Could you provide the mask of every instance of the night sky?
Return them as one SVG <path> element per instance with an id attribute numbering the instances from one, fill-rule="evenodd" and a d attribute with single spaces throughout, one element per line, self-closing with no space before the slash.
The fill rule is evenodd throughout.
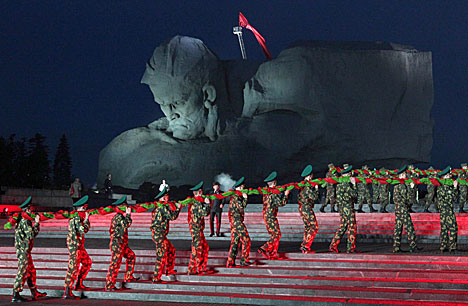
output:
<path id="1" fill-rule="evenodd" d="M 74 175 L 79 177 L 89 186 L 96 182 L 99 151 L 116 136 L 125 130 L 145 125 L 162 116 L 147 86 L 139 84 L 146 62 L 159 44 L 175 35 L 185 35 L 200 38 L 222 59 L 241 58 L 236 36 L 232 34 L 232 27 L 238 23 L 238 11 L 243 12 L 250 22 L 267 39 L 267 45 L 274 57 L 287 46 L 299 39 L 359 41 L 385 41 L 411 45 L 420 50 L 432 50 L 435 97 L 432 113 L 435 121 L 432 164 L 439 169 L 447 165 L 459 167 L 459 162 L 468 161 L 468 1 L 271 1 L 219 1 L 159 1 L 155 0 L 135 1 L 35 1 L 1 0 L 0 8 L 0 136 L 8 136 L 13 133 L 30 138 L 38 131 L 46 136 L 52 161 L 60 136 L 64 133 L 68 136 L 71 147 Z M 252 33 L 245 30 L 244 37 L 248 58 L 262 60 L 263 54 Z"/>

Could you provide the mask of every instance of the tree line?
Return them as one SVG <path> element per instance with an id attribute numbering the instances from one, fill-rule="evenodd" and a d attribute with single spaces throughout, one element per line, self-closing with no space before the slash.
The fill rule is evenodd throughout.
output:
<path id="1" fill-rule="evenodd" d="M 72 161 L 71 161 L 69 144 L 66 135 L 62 135 L 56 150 L 52 167 L 50 166 L 49 157 L 49 148 L 45 143 L 46 137 L 37 132 L 31 139 L 22 138 L 18 139 L 14 133 L 8 137 L 0 137 L 0 185 L 14 187 L 41 188 L 48 188 L 67 189 L 71 182 Z"/>

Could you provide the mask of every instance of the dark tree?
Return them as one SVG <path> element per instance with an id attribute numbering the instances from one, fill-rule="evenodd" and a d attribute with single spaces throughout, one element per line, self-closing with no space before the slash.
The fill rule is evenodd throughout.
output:
<path id="1" fill-rule="evenodd" d="M 14 133 L 8 139 L 0 137 L 0 185 L 20 187 L 24 186 L 25 178 L 27 175 L 27 156 L 26 141 L 24 138 L 16 141 Z"/>
<path id="2" fill-rule="evenodd" d="M 46 137 L 38 133 L 36 133 L 34 137 L 29 140 L 29 153 L 27 159 L 28 171 L 26 179 L 26 186 L 30 186 L 36 188 L 42 188 L 49 187 L 51 182 L 50 177 L 50 169 L 48 157 L 48 149 L 44 142 Z"/>
<path id="3" fill-rule="evenodd" d="M 71 181 L 71 174 L 72 164 L 70 155 L 69 150 L 69 146 L 67 138 L 65 135 L 62 135 L 61 139 L 56 151 L 53 168 L 54 182 L 54 187 L 62 189 L 67 189 Z"/>

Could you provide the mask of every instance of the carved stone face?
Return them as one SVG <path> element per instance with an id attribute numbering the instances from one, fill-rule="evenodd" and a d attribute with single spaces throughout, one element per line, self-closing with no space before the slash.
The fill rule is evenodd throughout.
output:
<path id="1" fill-rule="evenodd" d="M 169 126 L 167 131 L 172 133 L 173 137 L 184 140 L 198 138 L 205 130 L 207 119 L 207 111 L 204 106 L 202 89 L 182 87 L 180 83 L 173 86 L 169 85 L 153 84 L 148 84 L 154 96 L 154 101 L 160 105 L 163 112 L 169 122 Z"/>

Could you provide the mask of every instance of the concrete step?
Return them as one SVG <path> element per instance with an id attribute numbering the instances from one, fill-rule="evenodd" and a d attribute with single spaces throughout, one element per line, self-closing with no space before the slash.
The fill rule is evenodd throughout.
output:
<path id="1" fill-rule="evenodd" d="M 77 295 L 81 294 L 87 298 L 94 299 L 109 299 L 120 300 L 143 301 L 165 302 L 190 303 L 210 304 L 214 303 L 218 304 L 243 305 L 270 305 L 301 306 L 305 304 L 316 305 L 403 305 L 435 305 L 433 301 L 427 299 L 423 300 L 409 300 L 403 301 L 396 298 L 387 299 L 379 298 L 366 299 L 362 298 L 334 297 L 314 297 L 283 295 L 251 294 L 234 294 L 219 292 L 214 293 L 206 292 L 195 292 L 156 290 L 144 291 L 138 290 L 127 289 L 110 293 L 101 290 L 97 290 L 82 292 L 73 292 Z M 47 291 L 49 297 L 62 297 L 64 288 L 55 286 L 46 286 L 40 288 Z M 0 295 L 11 295 L 11 287 L 0 285 Z M 437 301 L 437 305 L 443 306 L 448 305 L 453 305 L 453 302 L 447 301 Z M 457 305 L 468 305 L 466 302 L 457 302 Z"/>
<path id="2" fill-rule="evenodd" d="M 109 249 L 88 249 L 93 264 L 85 284 L 92 289 L 84 293 L 88 298 L 200 303 L 241 303 L 261 305 L 302 305 L 306 303 L 316 303 L 320 305 L 330 302 L 393 305 L 448 305 L 453 302 L 462 305 L 468 303 L 468 257 L 458 256 L 403 254 L 348 254 L 318 253 L 314 254 L 284 253 L 280 255 L 285 259 L 273 261 L 263 259 L 257 252 L 252 252 L 251 259 L 256 264 L 243 268 L 224 268 L 228 252 L 216 250 L 211 252 L 208 263 L 210 272 L 200 275 L 186 275 L 190 252 L 178 250 L 176 256 L 176 274 L 164 278 L 162 283 L 154 284 L 150 283 L 154 267 L 154 250 L 135 250 L 137 261 L 134 275 L 143 277 L 140 282 L 126 284 L 125 289 L 115 292 L 107 292 L 103 291 L 110 258 Z M 36 268 L 39 288 L 48 292 L 49 296 L 62 296 L 69 251 L 65 248 L 35 248 L 32 255 Z M 16 272 L 16 256 L 14 247 L 0 247 L 0 294 L 10 295 Z M 123 262 L 118 279 L 122 280 L 125 267 Z"/>

